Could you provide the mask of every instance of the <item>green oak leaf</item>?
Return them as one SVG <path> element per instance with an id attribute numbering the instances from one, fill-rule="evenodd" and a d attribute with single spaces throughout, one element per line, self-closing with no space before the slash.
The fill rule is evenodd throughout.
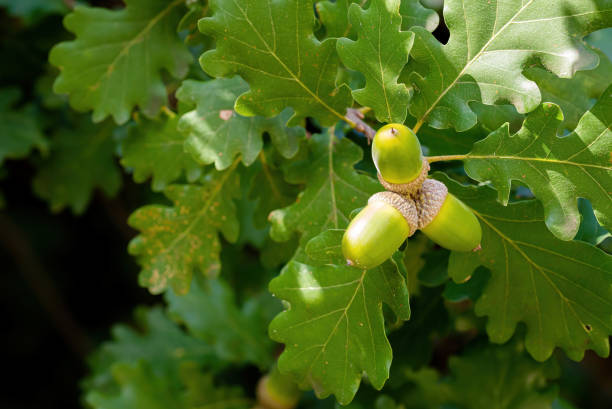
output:
<path id="1" fill-rule="evenodd" d="M 92 374 L 86 381 L 86 387 L 90 388 L 103 386 L 111 380 L 111 368 L 114 363 L 121 362 L 131 365 L 145 361 L 155 375 L 161 377 L 178 377 L 180 364 L 187 361 L 210 365 L 216 364 L 215 349 L 205 342 L 186 334 L 179 325 L 172 321 L 162 309 L 158 307 L 148 309 L 141 308 L 136 310 L 136 321 L 138 325 L 138 331 L 124 324 L 115 325 L 112 330 L 112 341 L 104 342 L 90 359 Z"/>
<path id="2" fill-rule="evenodd" d="M 95 409 L 191 409 L 214 408 L 237 409 L 245 409 L 252 406 L 251 400 L 244 397 L 241 388 L 235 387 L 220 387 L 214 384 L 214 380 L 211 374 L 202 372 L 195 363 L 186 362 L 181 365 L 180 372 L 180 377 L 162 376 L 156 376 L 146 362 L 140 362 L 133 364 L 118 362 L 112 366 L 112 374 L 118 386 L 118 394 L 114 390 L 96 389 L 89 391 L 85 397 L 86 402 Z"/>
<path id="3" fill-rule="evenodd" d="M 114 124 L 109 121 L 99 125 L 93 124 L 88 117 L 81 117 L 72 129 L 61 129 L 51 137 L 50 148 L 50 155 L 41 162 L 32 183 L 35 193 L 42 198 L 48 201 L 53 212 L 58 212 L 69 206 L 75 214 L 82 214 L 87 207 L 96 189 L 101 189 L 107 196 L 114 196 L 119 190 L 121 186 L 121 173 L 115 159 L 116 142 L 113 138 Z"/>
<path id="4" fill-rule="evenodd" d="M 13 107 L 20 98 L 21 94 L 19 90 L 14 88 L 5 88 L 0 91 L 0 165 L 6 159 L 17 159 L 25 157 L 30 153 L 32 149 L 36 149 L 43 153 L 46 153 L 48 146 L 34 115 L 26 109 L 13 109 Z"/>
<path id="5" fill-rule="evenodd" d="M 574 77 L 569 79 L 559 78 L 545 70 L 537 67 L 529 68 L 524 72 L 528 78 L 536 82 L 542 94 L 542 101 L 555 103 L 562 108 L 564 118 L 563 127 L 571 130 L 576 127 L 581 117 L 591 108 L 593 99 L 598 99 L 608 86 L 612 84 L 612 61 L 601 51 L 594 49 L 599 57 L 599 65 L 593 70 L 577 72 Z"/>
<path id="6" fill-rule="evenodd" d="M 292 163 L 285 168 L 285 178 L 289 183 L 306 185 L 304 191 L 300 193 L 296 202 L 287 207 L 273 211 L 270 216 L 272 238 L 278 241 L 286 241 L 296 232 L 301 234 L 300 242 L 304 244 L 324 230 L 348 226 L 350 213 L 355 209 L 366 204 L 369 196 L 381 190 L 380 184 L 372 178 L 356 171 L 353 166 L 362 159 L 363 153 L 361 149 L 347 138 L 337 139 L 333 134 L 314 134 L 308 141 L 310 151 L 308 156 Z"/>
<path id="7" fill-rule="evenodd" d="M 368 9 L 364 11 L 356 4 L 351 5 L 349 12 L 351 24 L 356 27 L 359 40 L 355 41 L 345 38 L 338 39 L 337 50 L 342 62 L 349 68 L 360 72 L 365 75 L 366 83 L 364 88 L 352 91 L 353 97 L 359 104 L 372 108 L 379 122 L 396 122 L 403 123 L 407 115 L 407 109 L 410 99 L 411 93 L 404 83 L 398 83 L 399 76 L 408 61 L 414 35 L 409 32 L 401 32 L 402 18 L 399 13 L 400 5 L 400 0 L 379 0 L 371 3 Z"/>
<path id="8" fill-rule="evenodd" d="M 166 297 L 171 315 L 186 326 L 191 334 L 213 346 L 217 357 L 223 360 L 238 363 L 250 362 L 264 368 L 272 364 L 274 345 L 267 336 L 267 326 L 269 317 L 263 314 L 256 298 L 250 298 L 240 310 L 237 305 L 232 289 L 225 282 L 218 279 L 209 279 L 202 276 L 196 275 L 192 281 L 189 293 L 182 295 L 178 295 L 171 291 L 166 292 Z"/>
<path id="9" fill-rule="evenodd" d="M 444 46 L 425 29 L 418 27 L 411 28 L 416 36 L 411 53 L 416 71 L 411 74 L 409 81 L 415 91 L 410 108 L 411 114 L 417 118 L 417 130 L 427 121 L 433 128 L 446 128 L 453 127 L 458 131 L 467 130 L 476 124 L 476 115 L 469 107 L 468 101 L 480 101 L 486 104 L 510 101 L 520 113 L 527 113 L 536 108 L 541 101 L 541 95 L 537 85 L 522 74 L 524 66 L 538 62 L 559 77 L 570 78 L 577 70 L 592 69 L 597 65 L 597 56 L 578 40 L 589 33 L 608 26 L 612 11 L 608 0 L 561 0 L 553 2 L 546 0 L 534 0 L 507 2 L 496 0 L 485 2 L 474 0 L 447 0 L 444 5 L 444 19 L 450 31 L 450 41 Z"/>
<path id="10" fill-rule="evenodd" d="M 435 174 L 436 178 L 443 181 L 454 195 L 471 207 L 479 220 L 483 231 L 482 250 L 475 253 L 452 253 L 449 263 L 449 274 L 457 283 L 469 279 L 479 264 L 491 270 L 491 276 L 475 307 L 476 315 L 488 316 L 487 331 L 491 340 L 502 344 L 512 336 L 518 323 L 523 322 L 526 326 L 526 348 L 535 359 L 542 361 L 550 357 L 555 347 L 561 347 L 572 360 L 581 360 L 586 349 L 591 349 L 603 357 L 609 354 L 608 338 L 612 333 L 612 257 L 589 244 L 577 241 L 561 241 L 551 234 L 543 223 L 544 217 L 542 206 L 535 200 L 524 201 L 502 206 L 496 200 L 496 191 L 487 186 L 473 187 L 462 186 L 442 174 Z"/>
<path id="11" fill-rule="evenodd" d="M 557 387 L 550 382 L 559 377 L 559 367 L 553 359 L 543 363 L 539 363 L 531 359 L 524 351 L 524 346 L 515 341 L 502 346 L 484 345 L 477 348 L 473 347 L 460 356 L 451 356 L 449 362 L 450 376 L 444 379 L 434 370 L 427 368 L 416 371 L 406 371 L 404 376 L 413 386 L 403 397 L 402 402 L 409 409 L 422 407 L 413 403 L 428 402 L 428 408 L 436 409 L 460 407 L 466 409 L 488 409 L 492 408 L 515 409 L 531 408 L 536 409 L 550 409 L 553 401 L 557 396 Z M 482 387 L 487 384 L 491 387 Z"/>
<path id="12" fill-rule="evenodd" d="M 65 14 L 68 10 L 65 0 L 0 0 L 0 8 L 6 8 L 10 14 L 23 18 L 26 22 L 30 23 L 34 22 L 47 15 L 56 14 Z"/>
<path id="13" fill-rule="evenodd" d="M 113 365 L 111 370 L 113 378 L 120 389 L 117 394 L 95 389 L 89 392 L 85 397 L 86 402 L 92 407 L 98 409 L 138 409 L 142 408 L 155 409 L 179 409 L 185 407 L 178 399 L 181 395 L 174 380 L 163 377 L 156 376 L 149 365 L 145 362 L 138 362 L 134 364 L 119 362 Z"/>
<path id="14" fill-rule="evenodd" d="M 122 158 L 121 163 L 124 167 L 133 169 L 133 179 L 138 183 L 142 183 L 152 176 L 152 190 L 161 191 L 184 174 L 189 182 L 195 182 L 202 174 L 202 168 L 184 148 L 186 136 L 177 129 L 179 118 L 175 116 L 164 120 L 142 121 L 130 128 L 127 136 L 121 143 Z"/>
<path id="15" fill-rule="evenodd" d="M 338 245 L 344 230 L 332 230 L 323 233 L 312 240 L 306 250 L 310 258 L 308 265 L 294 260 L 288 263 L 280 275 L 270 283 L 270 292 L 291 304 L 290 308 L 278 315 L 271 323 L 269 331 L 271 338 L 286 345 L 278 363 L 279 370 L 284 373 L 290 373 L 302 388 L 311 387 L 320 399 L 334 393 L 340 404 L 346 405 L 352 400 L 359 387 L 364 372 L 374 388 L 381 389 L 389 375 L 392 352 L 384 330 L 383 303 L 389 305 L 400 320 L 410 319 L 409 299 L 405 279 L 399 272 L 396 263 L 390 260 L 375 269 L 367 270 L 347 266 Z"/>
<path id="16" fill-rule="evenodd" d="M 272 3 L 259 0 L 245 0 L 238 2 L 231 0 L 210 0 L 213 17 L 201 19 L 198 26 L 202 32 L 215 38 L 217 48 L 203 54 L 200 61 L 206 72 L 217 77 L 231 77 L 238 73 L 249 84 L 250 90 L 239 97 L 235 105 L 236 112 L 245 116 L 259 115 L 268 117 L 278 115 L 287 107 L 293 108 L 296 114 L 288 121 L 291 126 L 300 124 L 306 116 L 314 117 L 324 126 L 331 125 L 344 117 L 346 110 L 352 103 L 349 86 L 336 87 L 335 81 L 338 70 L 338 60 L 335 49 L 336 39 L 330 39 L 320 42 L 312 35 L 315 22 L 313 0 L 278 0 Z"/>
<path id="17" fill-rule="evenodd" d="M 524 346 L 515 342 L 511 342 L 506 345 L 498 346 L 489 345 L 479 348 L 475 348 L 460 356 L 451 356 L 449 363 L 451 377 L 445 385 L 449 395 L 447 402 L 452 403 L 466 409 L 488 409 L 492 408 L 517 409 L 527 408 L 540 409 L 550 409 L 558 393 L 556 385 L 549 382 L 559 377 L 560 371 L 556 361 L 552 360 L 542 363 L 537 362 L 530 358 L 524 351 Z M 483 388 L 483 384 L 493 386 Z"/>
<path id="18" fill-rule="evenodd" d="M 581 240 L 597 246 L 612 236 L 612 234 L 605 229 L 598 223 L 593 211 L 591 204 L 587 200 L 580 198 L 578 202 L 578 206 L 581 216 L 581 222 L 580 227 L 574 240 Z"/>
<path id="19" fill-rule="evenodd" d="M 357 4 L 362 7 L 368 4 L 367 0 L 338 0 L 334 2 L 325 0 L 316 2 L 316 9 L 321 21 L 325 27 L 327 36 L 337 38 L 344 37 L 354 39 L 357 34 L 356 27 L 349 20 L 349 7 L 353 4 Z M 407 30 L 414 26 L 420 26 L 425 28 L 432 33 L 438 25 L 439 21 L 439 15 L 433 10 L 423 7 L 418 0 L 401 0 L 399 12 L 402 18 L 402 30 Z"/>
<path id="20" fill-rule="evenodd" d="M 491 181 L 498 191 L 498 200 L 504 204 L 508 202 L 512 179 L 518 180 L 527 185 L 544 205 L 547 226 L 558 237 L 564 240 L 570 240 L 575 237 L 581 221 L 577 205 L 578 197 L 586 198 L 591 202 L 597 218 L 604 227 L 612 230 L 612 165 L 609 160 L 612 149 L 612 87 L 609 87 L 593 108 L 582 117 L 575 131 L 570 135 L 558 137 L 557 132 L 563 120 L 562 113 L 557 105 L 546 103 L 528 116 L 521 130 L 511 136 L 506 125 L 492 133 L 485 139 L 476 143 L 471 152 L 465 156 L 465 168 L 469 176 L 480 181 Z"/>
<path id="21" fill-rule="evenodd" d="M 419 0 L 401 0 L 400 8 L 399 11 L 402 17 L 402 30 L 407 30 L 413 27 L 417 26 L 425 28 L 428 31 L 433 32 L 438 27 L 439 21 L 439 15 L 434 10 L 424 7 Z"/>
<path id="22" fill-rule="evenodd" d="M 215 383 L 212 374 L 200 371 L 193 365 L 183 365 L 182 379 L 186 389 L 184 396 L 186 403 L 186 408 L 193 409 L 247 409 L 253 407 L 253 401 L 245 397 L 242 388 L 237 386 L 220 386 Z"/>
<path id="23" fill-rule="evenodd" d="M 55 92 L 69 94 L 72 108 L 81 111 L 93 110 L 93 120 L 98 122 L 111 115 L 117 123 L 125 123 L 129 118 L 132 110 L 136 105 L 149 117 L 157 115 L 161 106 L 167 102 L 167 95 L 162 76 L 162 70 L 166 70 L 174 77 L 181 78 L 185 75 L 192 60 L 192 55 L 176 33 L 177 26 L 185 11 L 185 0 L 126 0 L 126 8 L 119 10 L 110 10 L 102 8 L 79 6 L 64 19 L 65 28 L 76 35 L 75 40 L 58 44 L 51 50 L 49 61 L 61 71 L 54 85 Z"/>
<path id="24" fill-rule="evenodd" d="M 250 200 L 256 200 L 257 204 L 254 216 L 254 223 L 257 228 L 266 228 L 268 225 L 268 217 L 273 210 L 288 206 L 295 201 L 299 191 L 297 186 L 289 184 L 285 181 L 282 173 L 279 169 L 277 164 L 273 162 L 274 156 L 270 152 L 262 151 L 260 157 L 258 166 L 251 182 L 251 186 L 248 196 Z"/>
<path id="25" fill-rule="evenodd" d="M 315 7 L 321 21 L 325 29 L 326 36 L 332 38 L 339 38 L 343 37 L 352 38 L 356 38 L 356 30 L 349 20 L 349 7 L 353 4 L 365 3 L 368 0 L 345 0 L 329 1 L 316 1 Z"/>
<path id="26" fill-rule="evenodd" d="M 164 190 L 165 196 L 173 202 L 173 206 L 147 205 L 135 211 L 128 220 L 129 225 L 142 233 L 129 244 L 129 252 L 136 257 L 142 268 L 138 281 L 155 294 L 163 292 L 170 286 L 177 294 L 184 294 L 188 292 L 193 273 L 198 271 L 208 276 L 216 276 L 220 269 L 219 255 L 221 248 L 219 232 L 229 241 L 234 242 L 238 239 L 239 225 L 233 200 L 241 196 L 237 166 L 237 161 L 230 168 L 222 172 L 212 171 L 203 178 L 201 185 L 171 185 Z"/>
<path id="27" fill-rule="evenodd" d="M 306 134 L 302 127 L 287 128 L 285 124 L 291 115 L 287 109 L 275 118 L 245 117 L 233 112 L 235 100 L 248 89 L 248 85 L 238 76 L 231 79 L 220 79 L 204 82 L 185 80 L 177 92 L 177 99 L 196 108 L 184 114 L 179 121 L 179 130 L 187 135 L 186 148 L 199 162 L 206 164 L 214 163 L 217 169 L 221 170 L 230 166 L 236 157 L 240 155 L 245 166 L 250 166 L 257 158 L 263 147 L 263 134 L 267 133 L 277 150 L 286 157 L 292 157 L 297 152 L 299 139 Z"/>
<path id="28" fill-rule="evenodd" d="M 489 133 L 496 130 L 502 126 L 507 122 L 509 123 L 509 128 L 513 131 L 519 130 L 523 123 L 525 116 L 518 113 L 513 105 L 508 104 L 492 105 L 487 105 L 474 101 L 470 103 L 470 107 L 478 118 L 478 125 L 465 132 L 458 134 L 451 130 L 436 130 L 440 132 L 445 132 L 456 137 L 463 134 L 477 132 L 479 127 L 483 139 Z"/>

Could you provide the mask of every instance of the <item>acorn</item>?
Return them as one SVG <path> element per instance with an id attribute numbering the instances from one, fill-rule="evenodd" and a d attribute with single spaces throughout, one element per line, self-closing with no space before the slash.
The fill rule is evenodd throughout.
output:
<path id="1" fill-rule="evenodd" d="M 292 409 L 296 407 L 302 393 L 297 386 L 288 376 L 281 374 L 275 365 L 268 374 L 261 378 L 257 386 L 256 391 L 257 402 L 262 408 L 271 409 Z"/>
<path id="2" fill-rule="evenodd" d="M 411 129 L 401 124 L 388 124 L 378 130 L 374 138 L 372 146 L 372 155 L 374 163 L 378 171 L 378 179 L 387 190 L 406 195 L 410 195 L 416 192 L 427 177 L 429 166 L 428 161 L 423 157 L 419 140 Z"/>
<path id="3" fill-rule="evenodd" d="M 436 180 L 426 179 L 417 193 L 413 197 L 415 201 L 418 213 L 418 228 L 433 241 L 444 248 L 455 251 L 479 251 L 482 235 L 482 230 L 479 222 L 471 209 L 453 195 L 449 193 L 447 187 L 442 183 Z"/>
<path id="4" fill-rule="evenodd" d="M 350 223 L 342 239 L 342 250 L 348 264 L 367 269 L 376 267 L 392 256 L 402 243 L 417 230 L 418 222 L 418 215 L 413 199 L 391 192 L 379 192 L 370 197 L 367 206 L 358 213 Z"/>

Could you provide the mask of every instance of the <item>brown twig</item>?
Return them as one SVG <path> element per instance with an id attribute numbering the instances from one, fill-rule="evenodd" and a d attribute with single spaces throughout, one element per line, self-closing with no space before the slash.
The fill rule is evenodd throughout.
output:
<path id="1" fill-rule="evenodd" d="M 354 129 L 365 134 L 368 140 L 368 143 L 371 143 L 376 133 L 376 131 L 372 128 L 363 120 L 365 115 L 362 111 L 358 109 L 348 108 L 346 116 L 349 120 L 355 124 Z"/>
<path id="2" fill-rule="evenodd" d="M 8 217 L 4 214 L 0 214 L 0 242 L 14 258 L 16 264 L 58 331 L 76 355 L 82 359 L 86 357 L 91 349 L 92 342 L 76 322 L 63 300 L 53 281 L 47 272 L 32 248 L 25 232 Z"/>

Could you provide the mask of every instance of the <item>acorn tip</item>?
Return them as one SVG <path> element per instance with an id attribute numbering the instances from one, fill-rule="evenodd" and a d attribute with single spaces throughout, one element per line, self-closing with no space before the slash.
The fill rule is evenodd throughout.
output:
<path id="1" fill-rule="evenodd" d="M 482 249 L 481 244 L 477 244 L 479 245 L 477 246 L 471 251 L 476 252 L 477 252 L 481 250 Z"/>

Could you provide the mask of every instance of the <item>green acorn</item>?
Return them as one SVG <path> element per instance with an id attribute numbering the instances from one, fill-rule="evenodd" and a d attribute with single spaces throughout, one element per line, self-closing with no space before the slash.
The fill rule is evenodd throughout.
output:
<path id="1" fill-rule="evenodd" d="M 350 223 L 343 237 L 342 244 L 342 250 L 348 264 L 364 268 L 373 268 L 379 265 L 392 256 L 406 238 L 413 235 L 418 225 L 418 214 L 413 200 L 392 192 L 379 192 L 368 199 L 368 205 L 358 213 Z"/>
<path id="2" fill-rule="evenodd" d="M 275 365 L 269 374 L 261 378 L 257 386 L 256 393 L 257 400 L 259 407 L 267 409 L 292 409 L 296 407 L 302 393 L 294 382 L 287 376 L 281 374 Z"/>
<path id="3" fill-rule="evenodd" d="M 429 170 L 429 164 L 423 157 L 419 140 L 412 130 L 401 124 L 388 124 L 378 130 L 374 138 L 372 146 L 372 155 L 374 163 L 378 171 L 379 180 L 387 190 L 393 191 L 404 195 L 415 193 L 426 178 Z"/>
<path id="4" fill-rule="evenodd" d="M 433 241 L 443 247 L 455 251 L 479 251 L 482 235 L 481 226 L 471 209 L 453 195 L 449 193 L 445 185 L 437 180 L 427 179 L 423 183 L 421 188 L 414 197 L 419 215 L 419 229 Z"/>

